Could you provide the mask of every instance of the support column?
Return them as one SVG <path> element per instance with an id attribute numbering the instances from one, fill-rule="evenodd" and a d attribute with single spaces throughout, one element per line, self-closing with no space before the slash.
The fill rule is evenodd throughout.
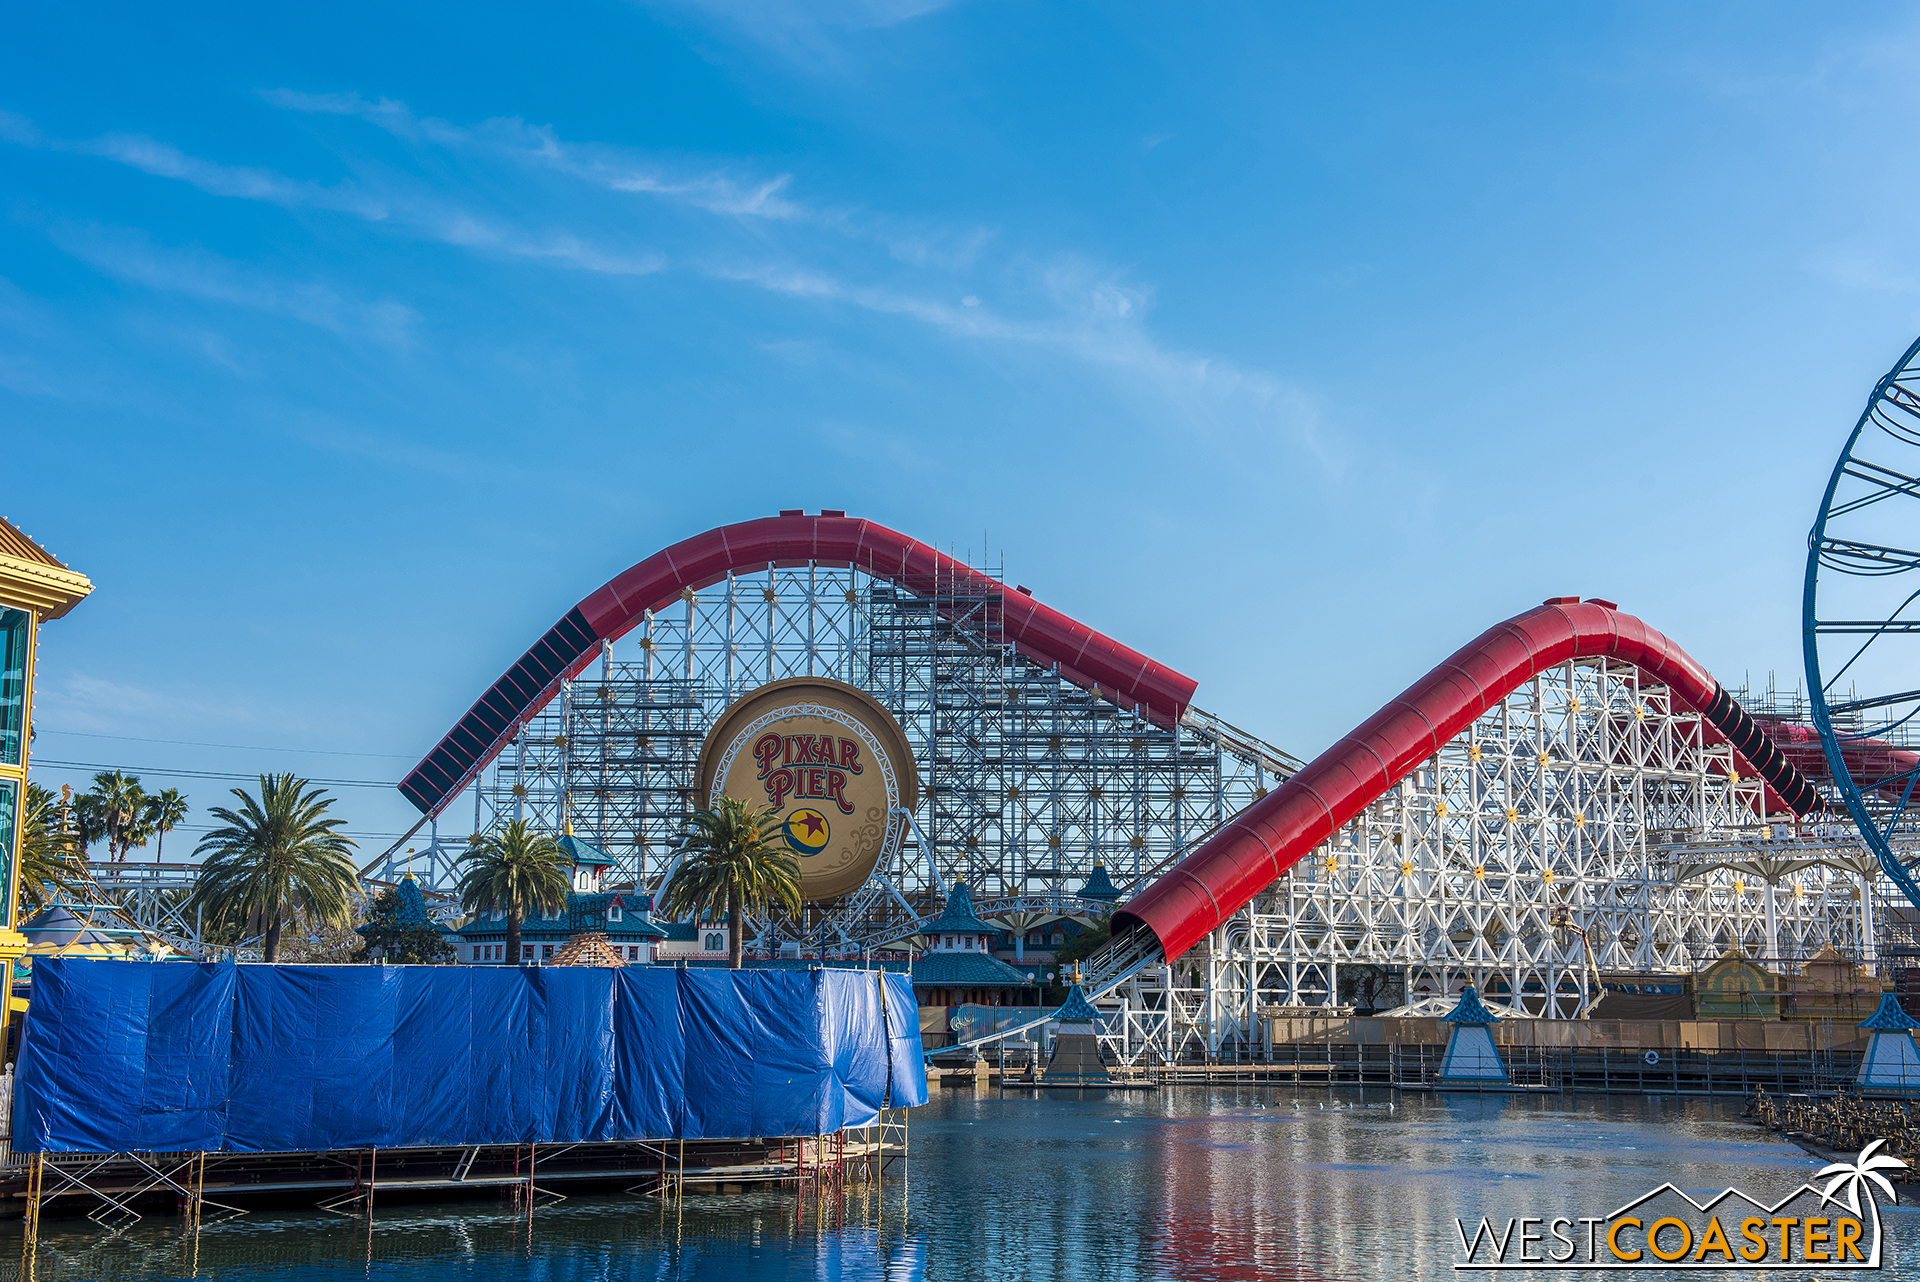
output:
<path id="1" fill-rule="evenodd" d="M 1877 948 L 1876 929 L 1872 906 L 1873 878 L 1862 874 L 1858 879 L 1860 894 L 1860 911 L 1859 916 L 1861 961 L 1866 964 L 1877 964 Z"/>

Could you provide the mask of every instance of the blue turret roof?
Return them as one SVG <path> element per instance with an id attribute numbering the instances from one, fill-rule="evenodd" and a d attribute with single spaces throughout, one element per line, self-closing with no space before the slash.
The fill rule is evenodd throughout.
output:
<path id="1" fill-rule="evenodd" d="M 951 933 L 998 934 L 998 930 L 979 919 L 973 912 L 970 894 L 964 881 L 956 881 L 947 898 L 941 915 L 921 928 L 921 933 L 929 935 Z"/>
<path id="2" fill-rule="evenodd" d="M 557 839 L 557 843 L 575 865 L 594 867 L 609 867 L 615 865 L 615 860 L 595 845 L 574 835 L 569 831 Z"/>
<path id="3" fill-rule="evenodd" d="M 1920 1028 L 1920 1024 L 1909 1016 L 1893 993 L 1887 993 L 1882 996 L 1879 1006 L 1869 1018 L 1862 1022 L 1856 1027 L 1876 1031 L 1913 1031 Z"/>
<path id="4" fill-rule="evenodd" d="M 985 987 L 1034 987 L 1037 982 L 1034 977 L 1007 964 L 985 952 L 976 951 L 928 952 L 913 963 L 912 982 L 915 986 L 976 988 Z"/>
<path id="5" fill-rule="evenodd" d="M 1121 894 L 1111 881 L 1101 861 L 1097 856 L 1085 883 L 1078 893 L 1079 898 L 1114 901 L 1120 898 Z"/>
<path id="6" fill-rule="evenodd" d="M 1065 1022 L 1090 1022 L 1101 1018 L 1100 1014 L 1086 998 L 1080 984 L 1074 983 L 1066 1000 L 1053 1014 L 1052 1018 Z"/>
<path id="7" fill-rule="evenodd" d="M 616 940 L 658 939 L 671 937 L 650 919 L 651 898 L 647 895 L 631 891 L 589 893 L 569 892 L 566 906 L 555 916 L 533 915 L 522 922 L 522 936 L 565 935 L 590 931 L 604 933 Z M 469 921 L 459 932 L 464 938 L 475 939 L 496 936 L 504 937 L 506 926 L 504 913 L 496 911 Z M 619 919 L 612 919 L 610 909 L 617 902 L 622 910 Z"/>
<path id="8" fill-rule="evenodd" d="M 1481 1001 L 1474 987 L 1470 985 L 1463 992 L 1459 1003 L 1453 1011 L 1443 1017 L 1443 1022 L 1455 1024 L 1470 1024 L 1489 1025 L 1497 1022 L 1499 1017 L 1489 1010 Z"/>
<path id="9" fill-rule="evenodd" d="M 404 929 L 430 929 L 443 934 L 455 933 L 430 915 L 416 879 L 408 872 L 395 888 L 396 900 L 395 923 Z M 373 926 L 356 927 L 356 933 L 368 936 Z"/>

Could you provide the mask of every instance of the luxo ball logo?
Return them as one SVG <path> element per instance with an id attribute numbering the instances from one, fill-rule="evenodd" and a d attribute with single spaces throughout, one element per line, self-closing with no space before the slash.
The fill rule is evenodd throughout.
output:
<path id="1" fill-rule="evenodd" d="M 801 808 L 788 815 L 783 826 L 783 835 L 788 844 L 798 855 L 819 855 L 831 839 L 831 827 L 825 816 L 820 811 L 809 808 Z"/>
<path id="2" fill-rule="evenodd" d="M 1606 1216 L 1514 1216 L 1499 1226 L 1486 1217 L 1472 1230 L 1456 1219 L 1463 1256 L 1453 1264 L 1456 1271 L 1540 1269 L 1797 1270 L 1879 1269 L 1881 1262 L 1881 1226 L 1876 1193 L 1897 1204 L 1896 1190 L 1883 1172 L 1906 1169 L 1906 1162 L 1877 1151 L 1885 1141 L 1877 1139 L 1862 1149 L 1853 1162 L 1827 1165 L 1814 1178 L 1829 1180 L 1824 1191 L 1806 1183 L 1770 1206 L 1732 1187 L 1700 1203 L 1668 1182 Z"/>
<path id="3" fill-rule="evenodd" d="M 757 809 L 772 806 L 786 843 L 800 863 L 802 896 L 809 901 L 830 899 L 859 888 L 877 866 L 894 858 L 907 832 L 905 814 L 917 807 L 917 772 L 905 735 L 891 715 L 865 692 L 843 683 L 813 677 L 773 682 L 747 694 L 726 710 L 708 733 L 700 758 L 699 789 L 708 804 L 730 795 Z"/>

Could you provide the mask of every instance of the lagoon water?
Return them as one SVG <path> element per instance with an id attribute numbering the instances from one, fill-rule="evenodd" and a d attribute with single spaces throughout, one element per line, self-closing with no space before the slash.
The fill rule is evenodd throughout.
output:
<path id="1" fill-rule="evenodd" d="M 79 1218 L 44 1220 L 35 1269 L 38 1280 L 150 1278 L 539 1282 L 658 1279 L 662 1282 L 837 1282 L 841 1279 L 1299 1279 L 1445 1279 L 1460 1249 L 1454 1218 L 1604 1214 L 1668 1180 L 1696 1196 L 1733 1185 L 1771 1201 L 1807 1181 L 1820 1163 L 1738 1118 L 1739 1101 L 1611 1097 L 1394 1096 L 1380 1089 L 1294 1092 L 1285 1088 L 1182 1087 L 1153 1093 L 940 1092 L 912 1117 L 910 1163 L 903 1180 L 897 1166 L 878 1190 L 856 1183 L 842 1196 L 798 1196 L 791 1190 L 687 1197 L 674 1212 L 639 1197 L 574 1197 L 525 1218 L 496 1203 L 379 1207 L 370 1222 L 313 1212 L 258 1212 L 187 1233 L 171 1215 L 155 1215 L 116 1233 Z M 1920 1277 L 1920 1213 L 1886 1210 L 1886 1277 Z M 17 1222 L 0 1239 L 9 1262 L 21 1242 Z"/>

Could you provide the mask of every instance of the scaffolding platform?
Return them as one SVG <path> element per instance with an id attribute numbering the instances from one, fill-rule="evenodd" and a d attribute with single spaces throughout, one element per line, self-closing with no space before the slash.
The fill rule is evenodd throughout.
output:
<path id="1" fill-rule="evenodd" d="M 309 1206 L 340 1213 L 358 1213 L 382 1202 L 422 1202 L 493 1196 L 532 1206 L 562 1200 L 570 1193 L 610 1191 L 655 1198 L 741 1191 L 753 1184 L 882 1180 L 908 1156 L 907 1110 L 899 1110 L 871 1126 L 821 1136 L 535 1145 L 502 1145 L 290 1153 L 151 1153 L 14 1155 L 0 1172 L 0 1218 L 24 1217 L 31 1225 L 45 1212 L 83 1214 L 98 1221 L 126 1222 L 169 1210 L 193 1218 L 212 1213 L 241 1214 L 259 1206 Z"/>

